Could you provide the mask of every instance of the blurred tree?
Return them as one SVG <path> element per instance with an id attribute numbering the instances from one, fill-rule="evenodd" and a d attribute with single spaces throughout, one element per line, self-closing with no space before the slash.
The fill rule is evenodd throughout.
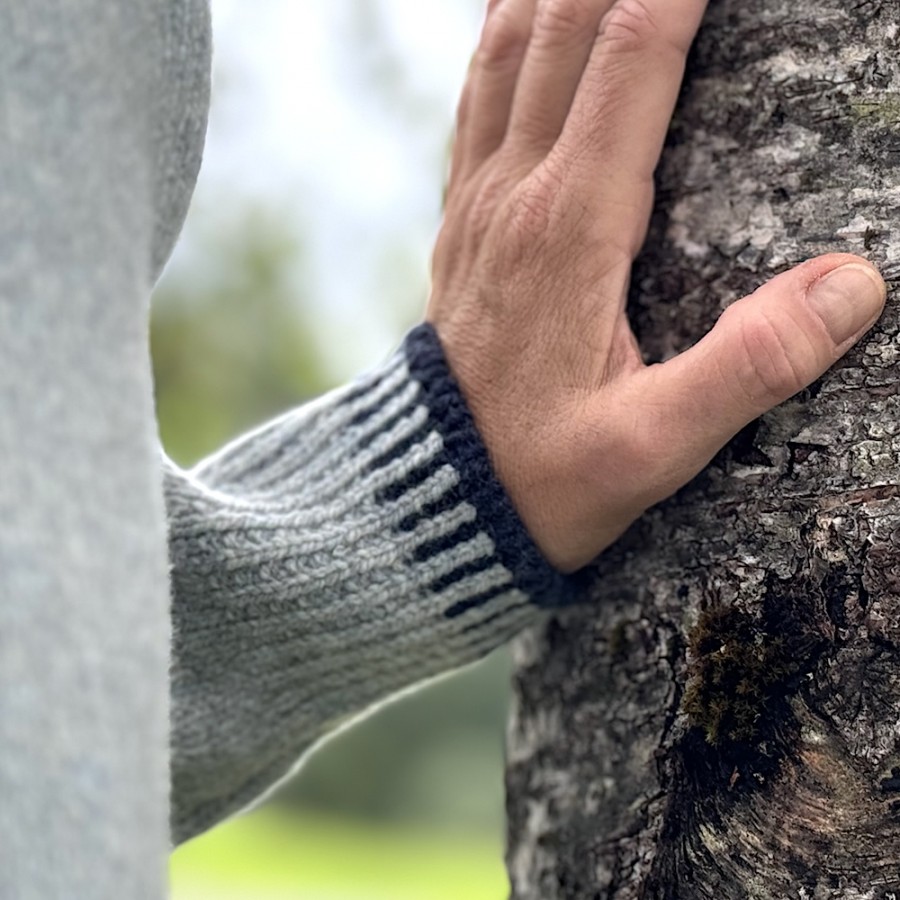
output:
<path id="1" fill-rule="evenodd" d="M 165 278 L 154 296 L 151 320 L 151 339 L 159 423 L 164 446 L 176 461 L 186 464 L 211 451 L 242 430 L 327 388 L 311 321 L 312 313 L 302 290 L 302 269 L 305 263 L 301 242 L 285 218 L 261 207 L 235 210 L 226 197 L 222 207 L 230 210 L 227 217 L 200 216 L 194 235 L 196 260 Z"/>

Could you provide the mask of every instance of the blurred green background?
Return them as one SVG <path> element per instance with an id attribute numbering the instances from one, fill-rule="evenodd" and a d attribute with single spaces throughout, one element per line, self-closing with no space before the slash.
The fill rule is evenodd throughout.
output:
<path id="1" fill-rule="evenodd" d="M 293 0 L 213 2 L 216 43 L 215 98 L 205 165 L 183 239 L 153 299 L 152 344 L 161 434 L 168 453 L 187 466 L 243 430 L 328 388 L 384 358 L 420 314 L 427 292 L 427 254 L 440 218 L 440 201 L 453 108 L 477 33 L 480 0 L 335 0 L 327 5 Z M 480 665 L 450 676 L 394 701 L 325 744 L 287 785 L 258 810 L 220 826 L 174 852 L 171 862 L 173 900 L 381 900 L 499 900 L 509 892 L 503 867 L 503 736 L 508 699 L 509 659 L 502 650 Z"/>

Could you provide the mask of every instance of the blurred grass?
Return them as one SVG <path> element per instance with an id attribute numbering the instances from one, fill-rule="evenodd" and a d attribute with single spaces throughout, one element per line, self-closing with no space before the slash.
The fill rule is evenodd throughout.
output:
<path id="1" fill-rule="evenodd" d="M 502 861 L 502 849 L 495 835 L 381 825 L 376 823 L 314 814 L 285 814 L 269 807 L 234 820 L 176 850 L 171 859 L 172 900 L 502 900 L 509 895 L 508 884 Z"/>

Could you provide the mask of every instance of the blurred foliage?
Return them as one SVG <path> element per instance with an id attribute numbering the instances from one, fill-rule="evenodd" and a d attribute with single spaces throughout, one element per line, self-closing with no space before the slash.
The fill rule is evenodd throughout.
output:
<path id="1" fill-rule="evenodd" d="M 194 461 L 242 430 L 321 392 L 327 387 L 310 323 L 313 313 L 302 289 L 304 257 L 298 238 L 278 214 L 253 206 L 231 211 L 227 218 L 201 214 L 193 218 L 197 260 L 165 276 L 154 296 L 151 319 L 151 340 L 161 438 L 169 454 L 182 465 Z"/>
<path id="2" fill-rule="evenodd" d="M 305 765 L 300 775 L 276 796 L 276 802 L 401 822 L 441 823 L 467 829 L 481 829 L 501 834 L 503 823 L 503 746 L 510 663 L 508 653 L 499 651 L 485 663 L 436 682 L 388 705 L 323 746 Z"/>

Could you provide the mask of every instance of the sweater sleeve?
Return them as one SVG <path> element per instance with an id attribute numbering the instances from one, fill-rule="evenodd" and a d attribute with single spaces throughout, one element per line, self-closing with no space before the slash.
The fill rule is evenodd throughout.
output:
<path id="1" fill-rule="evenodd" d="M 305 751 L 337 725 L 406 685 L 480 658 L 536 618 L 540 608 L 565 604 L 573 594 L 571 580 L 551 568 L 531 541 L 498 480 L 432 327 L 423 324 L 409 333 L 401 349 L 378 370 L 251 433 L 186 473 L 166 462 L 173 592 L 172 751 L 172 834 L 178 844 L 251 803 L 296 768 Z"/>

